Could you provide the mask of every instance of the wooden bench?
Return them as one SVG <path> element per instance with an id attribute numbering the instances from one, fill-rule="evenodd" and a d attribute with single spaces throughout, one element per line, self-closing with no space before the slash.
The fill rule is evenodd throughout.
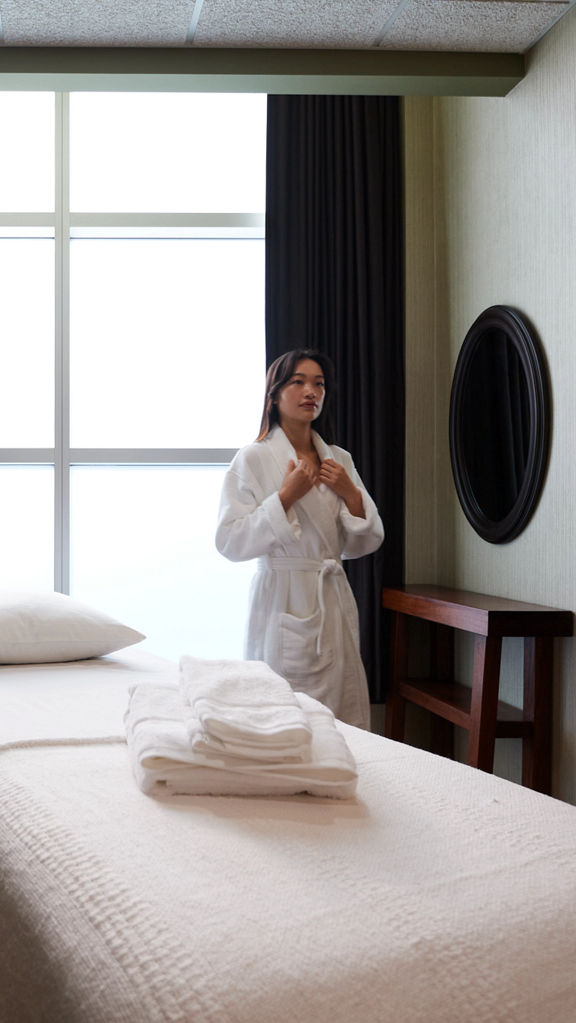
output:
<path id="1" fill-rule="evenodd" d="M 435 714 L 433 739 L 435 752 L 452 755 L 454 724 L 468 730 L 468 764 L 488 772 L 493 770 L 495 738 L 500 737 L 522 738 L 522 784 L 549 794 L 551 785 L 553 654 L 553 637 L 573 635 L 573 615 L 570 611 L 427 584 L 383 589 L 382 605 L 392 613 L 391 671 L 385 722 L 385 736 L 403 741 L 406 702 L 418 705 Z M 523 708 L 517 708 L 499 701 L 501 648 L 503 637 L 524 637 Z M 411 617 L 431 623 L 430 678 L 408 678 L 409 629 L 408 622 Z M 472 687 L 464 685 L 454 680 L 454 634 L 457 629 L 475 635 Z"/>

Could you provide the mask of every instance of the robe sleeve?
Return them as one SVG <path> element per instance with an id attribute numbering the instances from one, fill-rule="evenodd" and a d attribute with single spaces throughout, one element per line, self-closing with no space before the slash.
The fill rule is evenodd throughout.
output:
<path id="1" fill-rule="evenodd" d="M 293 508 L 286 515 L 277 492 L 262 497 L 258 484 L 245 467 L 243 472 L 231 467 L 225 476 L 220 505 L 219 519 L 216 534 L 216 547 L 221 554 L 232 561 L 246 561 L 284 548 L 301 537 L 301 528 L 296 513 Z"/>
<path id="2" fill-rule="evenodd" d="M 384 536 L 384 527 L 375 503 L 364 486 L 349 454 L 342 451 L 343 457 L 339 459 L 343 464 L 354 483 L 361 491 L 365 518 L 358 517 L 351 514 L 342 500 L 340 508 L 340 524 L 344 537 L 342 557 L 346 559 L 357 558 L 372 553 L 381 546 Z"/>

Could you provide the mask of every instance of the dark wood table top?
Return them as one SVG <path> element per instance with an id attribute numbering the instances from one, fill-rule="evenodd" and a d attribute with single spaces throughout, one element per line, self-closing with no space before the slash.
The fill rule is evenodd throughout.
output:
<path id="1" fill-rule="evenodd" d="M 382 603 L 384 608 L 477 634 L 487 636 L 535 636 L 539 635 L 568 636 L 573 635 L 573 615 L 571 611 L 485 594 L 431 584 L 424 583 L 406 585 L 399 587 L 385 587 L 382 592 Z"/>

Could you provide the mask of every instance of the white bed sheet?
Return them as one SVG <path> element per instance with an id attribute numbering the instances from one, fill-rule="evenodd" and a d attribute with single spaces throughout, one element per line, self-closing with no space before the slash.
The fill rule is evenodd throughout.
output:
<path id="1" fill-rule="evenodd" d="M 0 750 L 0 1023 L 155 1023 L 166 1020 L 181 1023 L 478 1023 L 573 1023 L 576 1015 L 576 809 L 478 771 L 343 725 L 343 731 L 360 768 L 357 797 L 343 802 L 304 797 L 260 798 L 179 797 L 165 803 L 145 797 L 134 784 L 124 743 L 94 743 L 95 721 L 107 733 L 119 732 L 128 685 L 147 676 L 173 682 L 175 667 L 134 654 L 71 667 L 53 675 L 48 694 L 46 671 L 29 671 L 0 669 L 0 706 L 22 676 L 34 706 L 56 705 L 77 682 L 83 692 L 71 694 L 89 743 Z"/>
<path id="2" fill-rule="evenodd" d="M 0 665 L 0 747 L 36 742 L 61 741 L 69 737 L 77 740 L 109 737 L 124 741 L 123 714 L 127 706 L 129 686 L 139 681 L 173 684 L 178 678 L 177 666 L 172 662 L 150 653 L 129 649 L 122 652 L 92 659 L 61 663 Z"/>

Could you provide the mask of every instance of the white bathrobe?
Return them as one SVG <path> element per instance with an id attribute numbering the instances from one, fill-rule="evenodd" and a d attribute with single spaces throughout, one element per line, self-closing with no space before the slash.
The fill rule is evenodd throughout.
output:
<path id="1" fill-rule="evenodd" d="M 341 498 L 325 485 L 315 486 L 286 513 L 278 496 L 290 459 L 297 461 L 296 453 L 282 429 L 277 425 L 265 440 L 250 445 L 237 452 L 224 480 L 216 539 L 218 551 L 233 562 L 259 558 L 258 570 L 253 580 L 244 657 L 263 661 L 287 680 L 296 691 L 304 691 L 330 708 L 339 719 L 362 728 L 370 728 L 370 708 L 366 678 L 360 655 L 357 607 L 340 558 L 356 558 L 378 549 L 385 533 L 376 506 L 361 482 L 349 453 L 339 447 L 327 445 L 315 431 L 312 440 L 321 460 L 331 458 L 343 465 L 362 495 L 365 519 L 351 515 Z"/>

